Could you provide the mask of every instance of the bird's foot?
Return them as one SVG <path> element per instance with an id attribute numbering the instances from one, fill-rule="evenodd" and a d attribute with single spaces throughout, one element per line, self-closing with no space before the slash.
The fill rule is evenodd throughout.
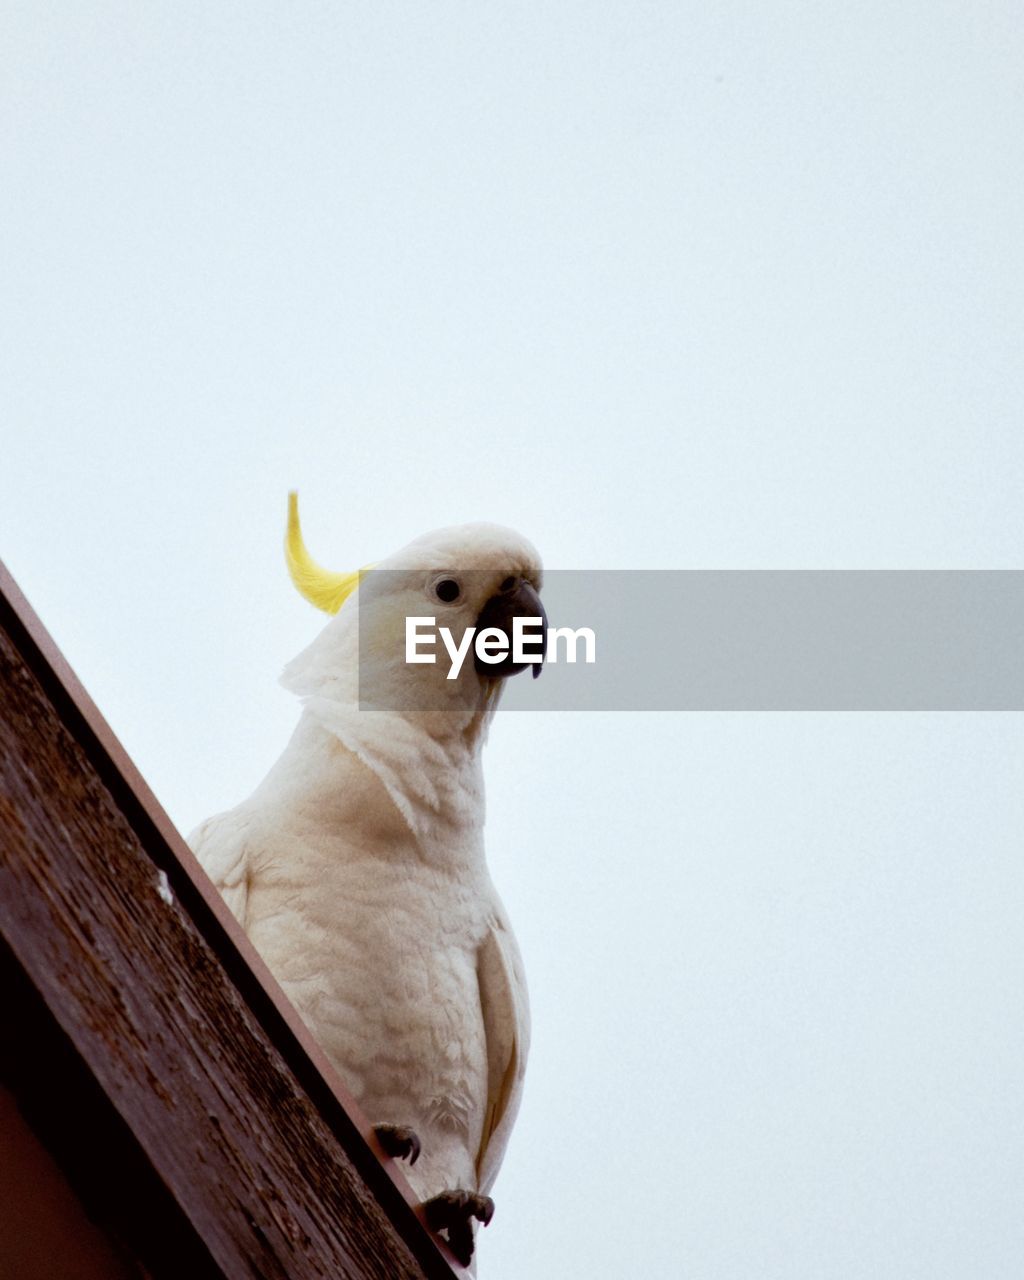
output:
<path id="1" fill-rule="evenodd" d="M 374 1126 L 374 1132 L 384 1152 L 393 1158 L 407 1160 L 413 1166 L 421 1153 L 421 1143 L 419 1137 L 411 1128 L 389 1124 L 379 1124 Z"/>
<path id="2" fill-rule="evenodd" d="M 469 1266 L 474 1250 L 473 1227 L 471 1222 L 474 1218 L 486 1226 L 491 1221 L 494 1211 L 494 1201 L 489 1197 L 462 1190 L 452 1190 L 440 1194 L 425 1203 L 423 1207 L 428 1226 L 435 1232 L 446 1231 L 448 1244 L 453 1254 L 463 1266 Z"/>

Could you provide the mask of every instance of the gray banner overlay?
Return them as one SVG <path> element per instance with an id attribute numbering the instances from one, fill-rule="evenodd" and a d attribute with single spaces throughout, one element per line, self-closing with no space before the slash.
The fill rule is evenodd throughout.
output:
<path id="1" fill-rule="evenodd" d="M 541 595 L 551 627 L 591 628 L 595 637 L 596 662 L 584 664 L 582 642 L 576 664 L 564 662 L 565 643 L 535 681 L 528 671 L 507 679 L 501 709 L 578 711 L 643 710 L 875 711 L 1024 709 L 1024 571 L 714 571 L 557 571 L 546 573 Z M 360 691 L 380 688 L 380 681 L 362 679 L 380 659 L 383 631 L 376 625 L 371 643 L 360 607 Z M 371 618 L 371 599 L 384 597 L 403 575 L 377 570 L 359 587 Z M 434 608 L 424 596 L 421 615 L 436 615 L 439 625 L 452 625 L 457 614 Z M 393 660 L 404 660 L 404 635 L 386 638 Z M 437 671 L 446 672 L 451 662 L 440 638 L 436 641 Z M 471 650 L 458 679 L 475 679 Z"/>

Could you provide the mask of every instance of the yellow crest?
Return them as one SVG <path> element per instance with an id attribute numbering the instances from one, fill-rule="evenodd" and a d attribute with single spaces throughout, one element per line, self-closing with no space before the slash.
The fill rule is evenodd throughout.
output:
<path id="1" fill-rule="evenodd" d="M 292 581 L 302 596 L 327 614 L 336 614 L 358 585 L 364 569 L 345 574 L 334 573 L 324 569 L 310 555 L 304 543 L 299 519 L 297 491 L 290 491 L 289 496 L 287 527 L 285 541 L 285 556 Z"/>

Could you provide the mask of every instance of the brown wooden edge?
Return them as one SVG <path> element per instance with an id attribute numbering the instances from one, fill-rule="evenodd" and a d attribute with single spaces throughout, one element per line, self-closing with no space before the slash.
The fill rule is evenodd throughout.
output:
<path id="1" fill-rule="evenodd" d="M 159 874 L 165 875 L 172 894 L 215 956 L 224 973 L 389 1220 L 394 1232 L 430 1280 L 448 1280 L 466 1274 L 442 1242 L 428 1231 L 407 1180 L 380 1149 L 366 1119 L 148 787 L 7 570 L 0 561 L 0 623 L 61 722 L 81 750 Z M 113 1106 L 54 1018 L 50 1017 L 30 974 L 23 971 L 7 940 L 0 936 L 0 970 L 21 1024 L 13 1024 L 19 1036 L 24 1032 L 54 1063 L 66 1062 L 68 1077 L 76 1080 L 76 1103 L 89 1099 L 86 1120 L 33 1094 L 30 1064 L 9 1083 L 43 1142 L 52 1150 L 77 1188 L 88 1188 L 89 1170 L 73 1167 L 82 1161 L 82 1147 L 63 1149 L 60 1125 L 83 1122 L 94 1141 L 108 1143 L 122 1157 L 138 1191 L 132 1209 L 164 1234 L 172 1275 L 229 1275 L 213 1261 L 200 1229 L 172 1202 L 156 1210 L 144 1203 L 148 1188 L 161 1182 Z M 259 1203 L 250 1206 L 255 1234 L 260 1235 Z"/>

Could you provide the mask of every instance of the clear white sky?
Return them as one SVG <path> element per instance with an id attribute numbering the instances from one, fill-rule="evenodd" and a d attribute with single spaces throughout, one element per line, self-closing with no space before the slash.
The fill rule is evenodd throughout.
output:
<path id="1" fill-rule="evenodd" d="M 320 623 L 286 583 L 280 548 L 287 487 L 298 486 L 314 554 L 341 569 L 367 563 L 436 525 L 484 517 L 520 527 L 556 568 L 1022 567 L 1024 279 L 1024 31 L 1012 3 L 324 3 L 30 3 L 7 3 L 0 16 L 2 174 L 0 552 L 179 826 L 242 799 L 284 744 L 296 711 L 275 677 Z M 536 1037 L 524 1111 L 496 1192 L 498 1214 L 481 1242 L 481 1280 L 621 1280 L 1017 1280 L 1023 1248 L 1024 724 L 1018 715 L 503 715 L 488 748 L 490 862 L 517 927 L 531 980 Z"/>

